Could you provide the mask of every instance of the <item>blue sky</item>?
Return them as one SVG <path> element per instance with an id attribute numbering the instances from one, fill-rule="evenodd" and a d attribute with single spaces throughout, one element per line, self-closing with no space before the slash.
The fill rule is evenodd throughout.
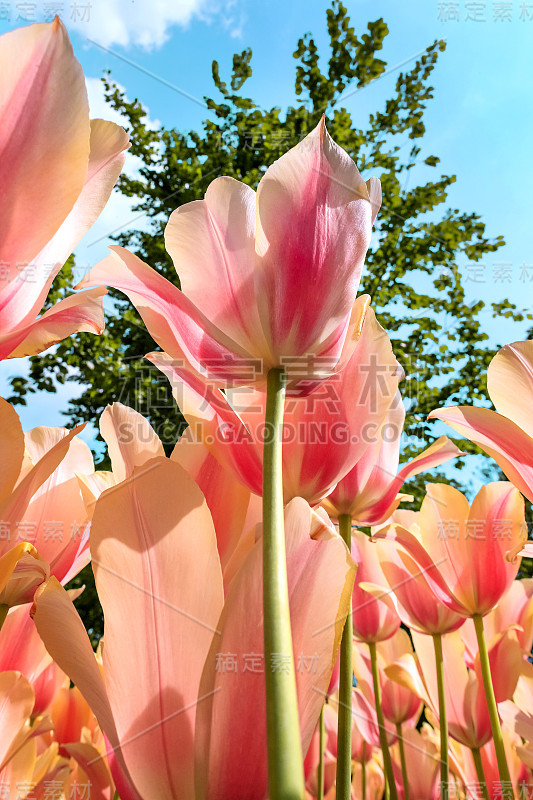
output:
<path id="1" fill-rule="evenodd" d="M 357 0 L 348 0 L 347 6 L 357 32 L 363 33 L 367 22 L 382 16 L 390 28 L 382 56 L 391 68 L 414 57 L 436 38 L 446 39 L 447 47 L 434 73 L 435 98 L 428 108 L 423 153 L 440 156 L 442 172 L 458 175 L 449 198 L 450 206 L 482 214 L 490 235 L 503 234 L 508 245 L 485 260 L 481 271 L 468 270 L 464 280 L 469 299 L 498 300 L 506 297 L 531 310 L 533 303 L 533 245 L 530 234 L 531 134 L 533 127 L 533 0 L 439 2 L 435 0 Z M 300 35 L 312 30 L 321 52 L 326 53 L 325 1 L 272 0 L 266 3 L 239 0 L 95 0 L 76 2 L 12 2 L 0 2 L 0 33 L 44 15 L 59 10 L 71 34 L 74 48 L 87 76 L 93 115 L 114 118 L 104 107 L 98 79 L 107 67 L 131 98 L 139 97 L 148 108 L 152 119 L 184 129 L 197 127 L 206 114 L 201 97 L 212 93 L 211 60 L 220 60 L 222 76 L 227 75 L 233 53 L 249 45 L 253 50 L 253 76 L 247 85 L 252 96 L 266 107 L 293 102 L 294 62 L 292 55 Z M 128 223 L 132 215 L 125 199 L 117 196 L 77 252 L 79 263 L 94 263 L 105 254 L 106 240 L 91 244 L 114 228 Z M 393 71 L 374 85 L 352 95 L 345 103 L 356 121 L 363 121 L 391 95 L 399 69 Z M 33 398 L 21 414 L 25 428 L 35 424 L 61 424 L 60 410 L 75 387 L 68 386 L 58 394 Z M 526 325 L 492 320 L 486 314 L 486 329 L 494 346 L 525 337 Z M 0 366 L 0 393 L 5 392 L 5 378 L 19 371 L 11 361 Z"/>

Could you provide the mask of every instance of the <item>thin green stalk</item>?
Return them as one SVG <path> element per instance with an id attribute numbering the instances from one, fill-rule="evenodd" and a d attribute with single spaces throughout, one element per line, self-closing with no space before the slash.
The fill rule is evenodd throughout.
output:
<path id="1" fill-rule="evenodd" d="M 478 780 L 478 783 L 481 788 L 483 800 L 490 800 L 489 794 L 486 781 L 480 752 L 479 748 L 471 748 L 474 763 Z"/>
<path id="2" fill-rule="evenodd" d="M 270 800 L 301 800 L 304 796 L 303 762 L 300 735 L 287 580 L 284 525 L 282 470 L 282 441 L 285 388 L 285 375 L 283 369 L 273 369 L 268 372 L 263 463 L 263 602 L 266 705 L 269 793 Z"/>
<path id="3" fill-rule="evenodd" d="M 362 761 L 361 765 L 362 769 L 362 800 L 366 800 L 366 743 L 367 742 L 363 741 L 362 746 Z"/>
<path id="4" fill-rule="evenodd" d="M 325 737 L 324 706 L 322 706 L 319 723 L 319 761 L 317 773 L 317 782 L 318 786 L 317 793 L 317 800 L 323 800 L 324 796 L 324 757 Z"/>
<path id="5" fill-rule="evenodd" d="M 0 604 L 0 631 L 6 619 L 6 618 L 10 608 L 10 606 L 6 604 Z"/>
<path id="6" fill-rule="evenodd" d="M 387 786 L 390 793 L 391 800 L 398 800 L 398 799 L 391 758 L 386 735 L 386 731 L 381 701 L 381 695 L 379 679 L 379 672 L 375 642 L 368 642 L 370 653 L 374 692 L 377 719 L 379 728 L 380 743 L 383 757 L 386 783 L 385 791 L 387 796 Z"/>
<path id="7" fill-rule="evenodd" d="M 434 634 L 433 638 L 435 657 L 438 692 L 439 717 L 440 729 L 440 797 L 444 800 L 448 797 L 449 783 L 449 746 L 445 691 L 445 683 L 443 657 L 442 642 L 442 634 Z"/>
<path id="8" fill-rule="evenodd" d="M 407 769 L 405 757 L 405 752 L 403 740 L 402 728 L 401 723 L 396 723 L 396 731 L 398 739 L 402 773 L 402 777 L 404 793 L 404 800 L 409 800 L 409 793 Z"/>
<path id="9" fill-rule="evenodd" d="M 352 716 L 353 666 L 353 636 L 352 607 L 350 603 L 344 626 L 340 649 L 339 711 L 338 716 L 338 735 L 336 773 L 336 796 L 338 800 L 351 800 L 351 738 Z M 351 544 L 351 530 L 352 522 L 350 514 L 339 515 L 339 532 L 350 550 Z"/>
<path id="10" fill-rule="evenodd" d="M 481 671 L 495 749 L 502 792 L 502 798 L 515 798 L 506 757 L 501 727 L 491 674 L 488 652 L 485 639 L 482 615 L 477 614 L 473 617 L 477 638 Z"/>

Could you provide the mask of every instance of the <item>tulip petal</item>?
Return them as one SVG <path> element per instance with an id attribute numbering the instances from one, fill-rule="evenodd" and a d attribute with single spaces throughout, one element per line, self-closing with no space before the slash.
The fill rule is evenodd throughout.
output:
<path id="1" fill-rule="evenodd" d="M 124 163 L 125 150 L 129 145 L 129 139 L 124 129 L 113 123 L 102 120 L 91 120 L 90 152 L 87 177 L 82 190 L 72 210 L 62 223 L 60 228 L 41 251 L 0 296 L 0 325 L 4 327 L 19 328 L 31 322 L 41 309 L 54 278 L 82 238 L 96 220 L 105 206 Z"/>
<path id="2" fill-rule="evenodd" d="M 61 582 L 65 583 L 89 562 L 88 532 L 86 528 L 87 514 L 77 475 L 94 473 L 93 457 L 87 444 L 79 438 L 73 438 L 62 460 L 33 495 L 24 514 L 24 523 L 32 526 L 31 541 L 45 560 L 49 562 L 51 573 Z M 65 428 L 40 426 L 26 433 L 26 450 L 35 464 L 39 465 L 56 446 L 60 446 L 68 432 Z"/>
<path id="3" fill-rule="evenodd" d="M 32 611 L 32 615 L 38 632 L 52 658 L 69 677 L 80 691 L 94 713 L 101 729 L 109 741 L 110 747 L 108 754 L 115 782 L 119 782 L 115 771 L 118 770 L 129 789 L 131 783 L 120 747 L 116 727 L 103 678 L 89 639 L 83 624 L 67 592 L 59 583 L 56 578 L 52 577 L 36 591 Z M 130 797 L 138 799 L 135 791 L 130 788 Z"/>
<path id="4" fill-rule="evenodd" d="M 59 465 L 67 452 L 73 437 L 83 429 L 84 424 L 71 430 L 58 442 L 32 467 L 18 484 L 10 496 L 0 509 L 0 517 L 5 524 L 13 525 L 23 520 L 24 514 L 32 497 Z M 0 546 L 0 553 L 4 549 Z"/>
<path id="5" fill-rule="evenodd" d="M 262 541 L 258 541 L 231 584 L 219 623 L 220 634 L 214 637 L 201 683 L 200 697 L 212 692 L 210 699 L 198 706 L 196 754 L 197 798 L 245 797 L 249 800 L 263 800 L 267 792 L 267 761 L 264 683 L 264 670 L 268 668 L 285 669 L 283 658 L 278 664 L 266 665 L 264 661 L 262 614 Z M 351 595 L 355 567 L 341 538 L 317 516 L 300 497 L 287 505 L 285 513 L 288 582 L 303 752 L 307 752 L 330 680 Z"/>
<path id="6" fill-rule="evenodd" d="M 110 286 L 123 292 L 136 307 L 151 335 L 161 348 L 183 364 L 188 363 L 196 372 L 234 383 L 236 370 L 244 370 L 243 382 L 248 385 L 262 375 L 262 365 L 209 321 L 177 287 L 124 248 L 111 245 L 109 255 L 91 269 L 83 281 L 83 286 Z"/>
<path id="7" fill-rule="evenodd" d="M 110 771 L 106 761 L 95 747 L 91 743 L 79 741 L 65 744 L 64 748 L 70 757 L 74 759 L 81 768 L 87 777 L 91 790 L 91 796 L 92 800 L 110 800 L 113 796 L 112 791 L 114 787 Z"/>
<path id="8" fill-rule="evenodd" d="M 0 358 L 15 358 L 38 354 L 60 341 L 75 333 L 84 332 L 99 334 L 104 330 L 105 324 L 103 309 L 103 297 L 107 292 L 102 289 L 95 289 L 71 295 L 53 306 L 39 318 L 21 328 L 17 329 L 5 337 L 0 337 Z"/>
<path id="9" fill-rule="evenodd" d="M 515 423 L 531 437 L 533 437 L 533 424 L 527 399 L 533 396 L 533 340 L 515 342 L 505 346 L 495 355 L 490 364 L 487 373 L 487 386 L 489 395 L 497 411 Z"/>
<path id="10" fill-rule="evenodd" d="M 202 442 L 182 437 L 175 446 L 171 458 L 185 468 L 193 480 L 198 484 L 204 495 L 213 519 L 217 540 L 217 545 L 223 573 L 243 534 L 250 501 L 250 491 L 236 479 L 233 473 L 221 465 Z"/>
<path id="11" fill-rule="evenodd" d="M 192 436 L 195 441 L 202 441 L 222 466 L 234 472 L 240 481 L 256 494 L 262 495 L 262 462 L 260 445 L 254 439 L 253 431 L 249 430 L 221 391 L 203 382 L 198 376 L 182 366 L 179 360 L 173 359 L 164 353 L 154 352 L 145 357 L 165 374 L 171 385 L 173 395 L 182 413 L 189 424 L 191 433 L 184 434 L 185 438 Z M 264 412 L 259 408 L 259 416 Z M 259 421 L 265 417 L 259 417 Z"/>
<path id="12" fill-rule="evenodd" d="M 76 685 L 95 714 L 102 730 L 109 739 L 114 747 L 118 747 L 118 738 L 104 682 L 89 639 L 82 622 L 68 594 L 59 583 L 56 578 L 52 577 L 36 591 L 33 608 L 31 613 L 37 630 L 49 653 L 54 660 Z"/>
<path id="13" fill-rule="evenodd" d="M 100 418 L 99 426 L 101 434 L 107 445 L 113 472 L 117 482 L 123 481 L 130 476 L 135 467 L 141 467 L 152 458 L 165 456 L 164 450 L 160 440 L 150 424 L 142 415 L 121 403 L 117 402 L 106 407 Z"/>
<path id="14" fill-rule="evenodd" d="M 34 692 L 27 678 L 15 671 L 0 672 L 0 726 L 2 733 L 0 740 L 0 769 L 4 768 L 12 743 L 20 732 L 31 714 L 34 702 Z"/>
<path id="15" fill-rule="evenodd" d="M 188 203 L 175 210 L 171 215 L 165 230 L 165 243 L 180 279 L 182 291 L 204 315 L 245 349 L 266 352 L 266 345 L 257 310 L 255 276 L 255 242 L 256 196 L 254 191 L 245 184 L 230 177 L 219 177 L 210 184 L 203 200 Z"/>
<path id="16" fill-rule="evenodd" d="M 442 436 L 431 445 L 401 468 L 383 495 L 370 509 L 366 510 L 362 518 L 356 517 L 361 524 L 370 525 L 377 525 L 389 518 L 402 498 L 397 495 L 404 482 L 416 475 L 434 468 L 454 458 L 464 454 L 447 436 Z"/>
<path id="17" fill-rule="evenodd" d="M 1 454 L 0 465 L 0 508 L 10 495 L 21 472 L 24 455 L 24 436 L 18 415 L 13 407 L 5 399 L 0 398 L 0 450 Z"/>
<path id="18" fill-rule="evenodd" d="M 456 613 L 464 615 L 464 608 L 450 592 L 450 588 L 439 571 L 446 558 L 444 555 L 435 562 L 419 540 L 408 530 L 397 524 L 394 524 L 381 529 L 373 534 L 372 538 L 377 541 L 384 539 L 395 542 L 403 548 L 416 563 L 436 597 L 448 608 Z"/>
<path id="19" fill-rule="evenodd" d="M 193 748 L 196 710 L 200 677 L 223 603 L 222 578 L 211 517 L 200 489 L 179 465 L 167 459 L 156 458 L 135 469 L 130 479 L 104 492 L 98 501 L 92 521 L 91 546 L 96 583 L 105 618 L 103 660 L 106 685 L 125 761 L 140 795 L 158 800 L 193 797 Z"/>
<path id="20" fill-rule="evenodd" d="M 17 670 L 26 676 L 33 683 L 44 669 L 50 664 L 51 660 L 37 632 L 29 613 L 30 605 L 16 607 L 8 614 L 0 631 L 0 672 L 8 670 Z"/>
<path id="21" fill-rule="evenodd" d="M 451 407 L 432 411 L 428 418 L 441 420 L 483 449 L 501 468 L 510 481 L 531 501 L 533 501 L 533 439 L 515 423 L 503 416 L 489 409 L 464 407 Z"/>
<path id="22" fill-rule="evenodd" d="M 89 120 L 87 96 L 82 68 L 74 56 L 66 30 L 57 17 L 53 23 L 26 26 L 4 34 L 0 39 L 0 72 L 2 79 L 0 90 L 0 114 L 3 122 L 0 137 L 0 183 L 2 187 L 0 202 L 0 261 L 8 264 L 16 275 L 16 265 L 30 262 L 57 230 L 72 208 L 86 179 L 89 153 Z"/>

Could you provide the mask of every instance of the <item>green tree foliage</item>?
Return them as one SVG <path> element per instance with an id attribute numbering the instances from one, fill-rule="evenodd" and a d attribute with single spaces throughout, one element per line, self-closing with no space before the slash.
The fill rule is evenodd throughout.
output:
<path id="1" fill-rule="evenodd" d="M 432 42 L 423 54 L 396 75 L 393 95 L 360 129 L 343 102 L 385 74 L 388 64 L 379 56 L 389 29 L 382 18 L 370 23 L 361 37 L 356 33 L 340 0 L 334 0 L 326 15 L 330 44 L 328 58 L 321 57 L 310 33 L 299 40 L 296 49 L 295 103 L 286 108 L 263 108 L 243 91 L 251 73 L 251 49 L 235 55 L 229 82 L 222 79 L 217 61 L 211 67 L 217 98 L 204 98 L 209 112 L 199 131 L 150 128 L 142 102 L 129 100 L 108 75 L 104 79 L 107 101 L 127 119 L 133 154 L 143 161 L 137 177 L 121 176 L 119 190 L 135 200 L 135 209 L 150 220 L 149 231 L 133 228 L 114 237 L 173 282 L 180 283 L 164 247 L 163 230 L 170 213 L 179 205 L 202 197 L 211 179 L 219 175 L 231 175 L 255 188 L 267 166 L 302 139 L 324 115 L 332 137 L 353 157 L 364 175 L 381 177 L 384 198 L 360 290 L 369 293 L 380 321 L 391 336 L 396 354 L 407 374 L 402 389 L 407 401 L 405 456 L 413 455 L 434 438 L 426 414 L 440 405 L 454 403 L 487 403 L 485 376 L 492 354 L 480 317 L 484 302 L 467 303 L 461 277 L 461 263 L 478 261 L 503 245 L 503 237 L 490 238 L 479 215 L 446 206 L 447 193 L 457 176 L 438 174 L 439 157 L 423 151 L 424 113 L 433 95 L 430 76 L 445 45 L 443 41 Z M 170 450 L 184 425 L 163 376 L 141 358 L 155 346 L 136 311 L 122 295 L 112 291 L 115 312 L 109 314 L 105 333 L 101 337 L 79 336 L 59 344 L 55 353 L 32 358 L 29 379 L 13 378 L 11 402 L 25 403 L 28 393 L 39 389 L 54 390 L 56 384 L 72 380 L 83 385 L 83 394 L 70 402 L 66 415 L 71 423 L 96 419 L 107 404 L 119 399 L 147 416 Z M 71 263 L 57 279 L 52 292 L 55 298 L 73 285 Z M 492 308 L 494 315 L 506 314 L 521 322 L 523 315 L 506 301 Z M 436 171 L 435 179 L 415 184 L 419 164 Z M 411 488 L 420 497 L 424 477 Z M 466 451 L 475 449 L 465 442 Z"/>

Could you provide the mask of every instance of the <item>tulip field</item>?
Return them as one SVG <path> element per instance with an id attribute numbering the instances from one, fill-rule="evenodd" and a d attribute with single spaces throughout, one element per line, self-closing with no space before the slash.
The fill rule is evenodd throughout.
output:
<path id="1" fill-rule="evenodd" d="M 211 177 L 202 199 L 179 203 L 165 221 L 159 244 L 176 269 L 173 281 L 119 242 L 85 273 L 75 290 L 51 305 L 47 300 L 54 281 L 81 240 L 101 215 L 123 169 L 131 138 L 117 122 L 90 118 L 84 75 L 62 21 L 23 25 L 0 36 L 0 360 L 16 360 L 46 352 L 73 335 L 74 342 L 105 335 L 108 291 L 128 298 L 157 349 L 139 353 L 167 382 L 187 426 L 169 449 L 147 418 L 116 396 L 96 421 L 110 469 L 99 468 L 78 427 L 50 427 L 45 412 L 40 425 L 24 432 L 13 402 L 0 398 L 0 800 L 525 800 L 533 795 L 533 581 L 520 570 L 533 557 L 524 501 L 533 502 L 533 340 L 515 341 L 495 350 L 487 371 L 487 389 L 494 408 L 445 402 L 428 415 L 456 438 L 440 435 L 400 466 L 406 368 L 369 294 L 361 292 L 361 274 L 386 191 L 329 133 L 327 113 L 267 167 L 254 187 L 222 173 Z M 501 477 L 468 496 L 442 477 L 457 462 L 469 463 L 461 443 L 486 455 Z M 90 562 L 103 615 L 103 635 L 95 645 L 77 608 L 85 588 L 69 584 Z M 407 482 L 423 473 L 426 491 L 421 502 L 413 501 Z"/>

